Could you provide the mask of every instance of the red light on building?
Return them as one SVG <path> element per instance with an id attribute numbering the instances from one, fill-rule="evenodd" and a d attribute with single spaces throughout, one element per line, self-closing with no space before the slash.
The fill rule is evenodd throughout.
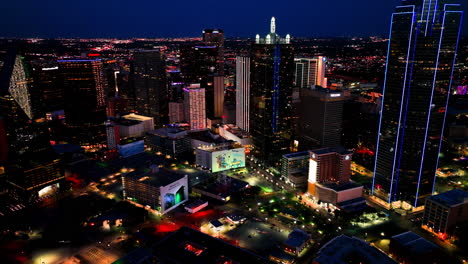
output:
<path id="1" fill-rule="evenodd" d="M 98 53 L 97 53 L 90 53 L 89 52 L 88 57 L 98 57 L 102 55 Z"/>
<path id="2" fill-rule="evenodd" d="M 187 243 L 185 247 L 186 250 L 191 252 L 197 256 L 199 256 L 204 250 L 193 245 L 189 243 Z"/>
<path id="3" fill-rule="evenodd" d="M 446 240 L 448 236 L 447 235 L 446 233 L 439 232 L 438 235 L 438 237 L 442 239 L 442 240 Z"/>

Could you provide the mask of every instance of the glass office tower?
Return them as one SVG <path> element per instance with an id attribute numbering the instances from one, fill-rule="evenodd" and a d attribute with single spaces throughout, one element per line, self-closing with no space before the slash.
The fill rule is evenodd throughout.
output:
<path id="1" fill-rule="evenodd" d="M 446 112 L 451 86 L 463 13 L 457 0 L 408 0 L 402 2 L 402 6 L 398 6 L 392 17 L 381 113 L 372 192 L 378 198 L 397 207 L 402 204 L 404 209 L 410 206 L 418 207 L 424 204 L 424 198 L 434 193 L 435 175 L 444 127 Z"/>
<path id="2" fill-rule="evenodd" d="M 272 18 L 270 33 L 262 40 L 257 34 L 256 43 L 252 45 L 251 64 L 251 73 L 250 78 L 251 82 L 250 95 L 250 130 L 255 148 L 253 154 L 258 157 L 261 161 L 271 165 L 279 164 L 282 155 L 288 153 L 291 144 L 292 90 L 294 79 L 294 68 L 295 70 L 293 47 L 290 43 L 290 36 L 288 35 L 284 39 L 275 33 L 276 26 L 274 18 Z"/>

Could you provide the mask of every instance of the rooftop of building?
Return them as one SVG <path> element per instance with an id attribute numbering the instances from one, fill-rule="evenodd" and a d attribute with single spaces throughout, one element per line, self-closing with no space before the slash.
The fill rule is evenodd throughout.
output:
<path id="1" fill-rule="evenodd" d="M 138 125 L 142 123 L 142 121 L 140 120 L 129 119 L 119 118 L 120 119 L 115 119 L 112 121 L 116 122 L 114 123 L 120 126 L 133 126 Z"/>
<path id="2" fill-rule="evenodd" d="M 271 260 L 271 258 L 282 260 L 286 262 L 287 263 L 295 263 L 296 257 L 292 255 L 287 253 L 280 248 L 276 247 L 274 248 L 272 248 L 269 254 Z"/>
<path id="3" fill-rule="evenodd" d="M 231 133 L 240 138 L 249 138 L 250 136 L 247 132 L 238 127 L 234 125 L 224 125 L 223 128 L 227 131 Z"/>
<path id="4" fill-rule="evenodd" d="M 226 139 L 217 134 L 214 133 L 209 130 L 200 130 L 202 131 L 197 131 L 189 132 L 188 134 L 191 139 L 197 140 L 205 142 L 209 144 L 220 144 L 232 142 L 232 141 Z"/>
<path id="5" fill-rule="evenodd" d="M 311 235 L 302 230 L 295 228 L 288 236 L 287 240 L 283 243 L 287 246 L 292 247 L 299 247 L 303 245 L 305 243 L 310 240 L 311 236 Z"/>
<path id="6" fill-rule="evenodd" d="M 214 34 L 219 33 L 224 33 L 224 30 L 222 29 L 205 29 L 204 28 L 203 33 L 216 33 Z"/>
<path id="7" fill-rule="evenodd" d="M 209 223 L 214 226 L 216 228 L 223 226 L 223 224 L 217 219 L 214 220 Z"/>
<path id="8" fill-rule="evenodd" d="M 403 247 L 412 254 L 417 254 L 419 255 L 429 253 L 439 249 L 439 247 L 433 243 L 423 238 L 411 231 L 407 231 L 407 232 L 396 235 L 392 237 L 392 243 L 396 243 Z"/>
<path id="9" fill-rule="evenodd" d="M 340 235 L 331 240 L 327 243 L 318 251 L 317 256 L 314 260 L 314 263 L 327 264 L 331 263 L 340 264 L 350 263 L 351 259 L 355 263 L 369 263 L 390 264 L 394 264 L 398 263 L 387 256 L 387 255 L 364 241 L 355 237 L 351 237 L 344 235 Z"/>
<path id="10" fill-rule="evenodd" d="M 190 209 L 196 208 L 208 202 L 202 200 L 198 199 L 199 200 L 196 200 L 185 206 L 185 208 L 192 208 Z"/>
<path id="11" fill-rule="evenodd" d="M 356 188 L 361 187 L 363 186 L 351 181 L 350 181 L 350 182 L 340 184 L 336 183 L 321 183 L 320 185 L 338 192 Z"/>
<path id="12" fill-rule="evenodd" d="M 184 137 L 187 136 L 187 131 L 183 129 L 176 127 L 163 127 L 165 128 L 161 128 L 154 130 L 148 131 L 147 134 L 151 135 L 155 135 L 163 137 L 176 138 Z"/>
<path id="13" fill-rule="evenodd" d="M 300 91 L 301 97 L 307 97 L 309 96 L 318 98 L 329 101 L 343 100 L 346 98 L 342 90 L 334 89 L 324 88 L 318 85 L 316 85 L 309 88 L 302 88 Z"/>
<path id="14" fill-rule="evenodd" d="M 135 143 L 137 144 L 139 143 L 143 143 L 143 138 L 139 137 L 129 137 L 127 138 L 121 139 L 120 144 L 118 145 L 122 146 Z"/>
<path id="15" fill-rule="evenodd" d="M 168 162 L 164 157 L 145 152 L 143 152 L 138 154 L 131 156 L 123 158 L 115 159 L 106 164 L 108 168 L 112 168 L 115 170 L 119 170 L 123 168 L 140 170 L 141 169 L 147 169 L 149 165 L 162 165 Z"/>
<path id="16" fill-rule="evenodd" d="M 152 263 L 153 255 L 148 249 L 141 247 L 139 247 L 134 250 L 128 253 L 128 254 L 114 262 L 111 264 L 150 264 Z"/>
<path id="17" fill-rule="evenodd" d="M 468 203 L 468 192 L 461 189 L 455 189 L 436 195 L 432 196 L 428 199 L 430 200 L 449 207 L 455 206 L 464 203 Z"/>
<path id="18" fill-rule="evenodd" d="M 122 116 L 123 119 L 132 120 L 140 121 L 144 121 L 153 120 L 153 117 L 149 117 L 141 115 L 137 115 L 137 114 L 132 113 L 127 115 Z"/>
<path id="19" fill-rule="evenodd" d="M 211 183 L 198 184 L 195 188 L 210 193 L 214 194 L 221 197 L 226 198 L 235 193 L 249 186 L 247 182 L 234 178 L 227 176 L 221 176 L 225 179 L 218 178 L 218 180 Z"/>
<path id="20" fill-rule="evenodd" d="M 237 149 L 241 149 L 245 151 L 245 149 L 244 147 L 240 147 L 230 144 L 232 145 L 222 146 L 202 146 L 197 149 L 208 152 L 216 152 L 228 150 Z"/>
<path id="21" fill-rule="evenodd" d="M 337 153 L 341 155 L 347 155 L 352 154 L 352 152 L 345 149 L 346 148 L 340 147 L 331 147 L 329 148 L 323 148 L 312 150 L 310 150 L 310 153 L 313 153 L 319 155 L 323 155 L 328 154 Z"/>
<path id="22" fill-rule="evenodd" d="M 155 172 L 157 173 L 146 172 L 134 171 L 129 173 L 124 176 L 126 178 L 131 178 L 145 184 L 157 187 L 166 186 L 185 177 L 185 175 L 176 174 L 170 173 L 163 173 Z"/>
<path id="23" fill-rule="evenodd" d="M 305 151 L 303 152 L 299 152 L 287 154 L 283 155 L 283 158 L 289 159 L 304 158 L 309 158 L 310 154 L 309 151 Z"/>
<path id="24" fill-rule="evenodd" d="M 157 244 L 154 248 L 154 252 L 163 262 L 192 264 L 207 263 L 252 263 L 261 264 L 272 263 L 264 258 L 246 250 L 228 243 L 224 241 L 210 236 L 204 233 L 188 227 L 183 227 L 169 235 Z"/>
<path id="25" fill-rule="evenodd" d="M 236 222 L 243 221 L 247 218 L 245 216 L 238 214 L 231 214 L 227 216 L 230 220 Z"/>

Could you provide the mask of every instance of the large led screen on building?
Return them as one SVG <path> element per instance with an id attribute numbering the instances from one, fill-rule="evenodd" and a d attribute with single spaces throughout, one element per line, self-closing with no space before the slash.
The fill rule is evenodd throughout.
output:
<path id="1" fill-rule="evenodd" d="M 188 201 L 188 179 L 186 175 L 185 177 L 167 186 L 160 187 L 161 197 L 161 210 L 163 214 L 175 208 L 179 205 L 187 201 Z"/>
<path id="2" fill-rule="evenodd" d="M 225 150 L 223 151 L 213 152 L 212 157 L 212 172 L 217 172 L 236 168 L 240 168 L 245 167 L 245 148 L 236 148 L 238 149 Z"/>

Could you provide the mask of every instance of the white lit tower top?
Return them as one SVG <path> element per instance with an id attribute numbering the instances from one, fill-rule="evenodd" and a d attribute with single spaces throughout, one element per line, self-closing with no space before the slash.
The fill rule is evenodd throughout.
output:
<path id="1" fill-rule="evenodd" d="M 257 44 L 290 44 L 291 37 L 288 33 L 285 38 L 281 38 L 276 32 L 276 21 L 275 17 L 272 17 L 271 19 L 270 28 L 270 32 L 264 37 L 266 38 L 260 38 L 259 34 L 256 35 L 255 42 Z"/>
<path id="2" fill-rule="evenodd" d="M 272 17 L 271 20 L 270 29 L 270 33 L 275 33 L 276 29 L 276 24 L 275 17 Z"/>

